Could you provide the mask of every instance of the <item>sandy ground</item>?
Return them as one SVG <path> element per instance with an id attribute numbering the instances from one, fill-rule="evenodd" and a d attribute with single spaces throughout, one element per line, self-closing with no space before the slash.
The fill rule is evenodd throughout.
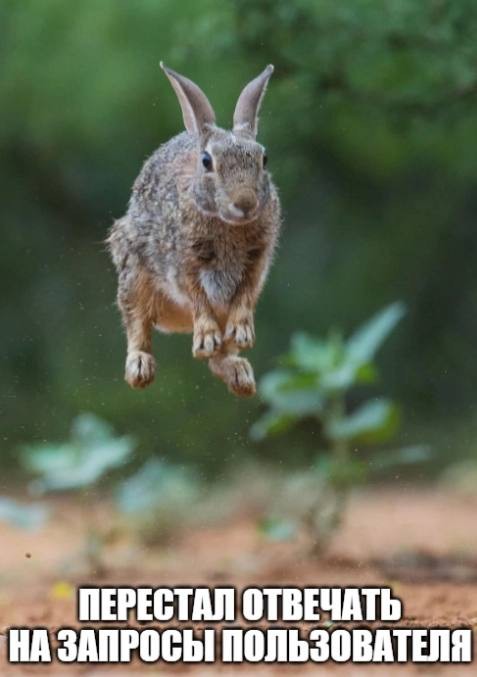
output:
<path id="1" fill-rule="evenodd" d="M 185 534 L 175 543 L 165 548 L 147 549 L 124 539 L 107 550 L 107 575 L 99 580 L 81 571 L 80 558 L 74 554 L 80 552 L 83 526 L 76 507 L 65 501 L 57 504 L 55 517 L 45 529 L 33 535 L 0 525 L 0 677 L 35 674 L 97 677 L 114 674 L 120 677 L 139 674 L 172 675 L 190 673 L 199 677 L 210 675 L 296 675 L 298 671 L 313 675 L 418 675 L 477 674 L 477 663 L 467 666 L 355 666 L 351 665 L 257 666 L 135 666 L 122 667 L 62 666 L 10 666 L 6 663 L 4 634 L 9 626 L 43 626 L 53 630 L 76 623 L 74 589 L 78 584 L 139 585 L 234 585 L 240 588 L 251 585 L 336 586 L 391 585 L 395 594 L 403 600 L 405 612 L 404 624 L 419 626 L 477 626 L 477 498 L 465 498 L 439 492 L 404 489 L 397 491 L 382 490 L 355 496 L 351 501 L 343 529 L 336 537 L 326 558 L 320 561 L 312 560 L 297 543 L 267 543 L 249 519 L 222 526 Z"/>

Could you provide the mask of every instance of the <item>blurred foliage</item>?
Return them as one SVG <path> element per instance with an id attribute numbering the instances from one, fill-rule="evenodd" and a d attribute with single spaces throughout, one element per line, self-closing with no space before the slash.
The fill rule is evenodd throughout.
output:
<path id="1" fill-rule="evenodd" d="M 48 508 L 41 504 L 29 503 L 31 504 L 22 503 L 10 498 L 4 497 L 0 497 L 0 521 L 5 522 L 16 528 L 23 529 L 29 531 L 36 531 L 44 525 L 48 516 Z"/>
<path id="2" fill-rule="evenodd" d="M 477 322 L 477 285 L 471 253 L 476 247 L 477 155 L 477 5 L 470 0 L 387 0 L 211 0 L 174 2 L 170 0 L 85 0 L 73 7 L 64 0 L 4 0 L 0 5 L 0 98 L 3 115 L 0 130 L 0 177 L 2 188 L 2 257 L 0 290 L 4 328 L 0 336 L 0 390 L 2 421 L 2 468 L 14 463 L 18 442 L 38 443 L 66 437 L 69 421 L 84 409 L 92 411 L 140 441 L 143 458 L 154 454 L 197 463 L 209 474 L 219 474 L 223 465 L 252 454 L 300 466 L 314 457 L 314 440 L 308 433 L 298 436 L 294 457 L 279 438 L 257 450 L 247 442 L 247 429 L 257 415 L 259 403 L 234 401 L 190 355 L 190 337 L 160 337 L 156 342 L 159 370 L 156 386 L 144 393 L 130 392 L 122 380 L 125 343 L 114 303 L 115 277 L 102 243 L 113 219 L 124 212 L 132 183 L 144 158 L 160 143 L 181 129 L 181 118 L 173 92 L 158 68 L 160 58 L 198 81 L 210 96 L 222 124 L 228 125 L 239 88 L 269 61 L 277 67 L 262 111 L 261 132 L 284 203 L 285 225 L 281 248 L 257 315 L 258 346 L 252 357 L 259 372 L 269 368 L 297 328 L 321 335 L 331 326 L 349 327 L 390 298 L 403 298 L 409 309 L 409 322 L 394 342 L 391 358 L 383 355 L 383 370 L 391 395 L 400 399 L 409 415 L 401 436 L 404 441 L 420 427 L 433 430 L 443 454 L 457 452 L 443 440 L 443 425 L 463 428 L 473 416 L 477 362 L 473 359 Z M 366 414 L 383 417 L 382 406 Z"/>
<path id="3" fill-rule="evenodd" d="M 150 545 L 164 543 L 179 533 L 186 526 L 191 524 L 203 490 L 196 475 L 191 470 L 157 459 L 150 459 L 131 477 L 125 480 L 116 490 L 116 507 L 128 518 L 135 531 L 143 541 Z"/>
<path id="4" fill-rule="evenodd" d="M 74 559 L 85 562 L 89 573 L 97 575 L 105 572 L 105 548 L 126 530 L 147 545 L 160 545 L 181 534 L 183 530 L 207 518 L 209 510 L 205 485 L 193 470 L 152 457 L 134 472 L 131 467 L 136 444 L 130 436 L 117 436 L 112 425 L 92 413 L 83 413 L 73 420 L 69 437 L 64 443 L 33 444 L 23 449 L 20 458 L 24 471 L 36 478 L 28 485 L 32 495 L 52 494 L 56 492 L 69 493 L 75 496 L 82 511 L 85 530 L 83 549 Z M 47 506 L 37 504 L 20 504 L 11 499 L 0 497 L 0 519 L 20 528 L 31 529 L 41 527 L 48 512 Z M 109 518 L 105 520 L 100 509 L 101 501 L 109 507 Z M 116 471 L 121 468 L 130 475 L 126 478 Z M 99 481 L 108 480 L 108 486 L 99 488 Z M 229 508 L 233 509 L 233 501 L 229 501 Z"/>
<path id="5" fill-rule="evenodd" d="M 252 426 L 251 435 L 258 440 L 284 433 L 301 420 L 314 417 L 320 425 L 320 438 L 317 462 L 306 472 L 302 472 L 286 481 L 283 490 L 279 492 L 285 508 L 284 532 L 289 530 L 290 518 L 294 516 L 299 526 L 306 529 L 316 552 L 320 554 L 343 516 L 347 496 L 351 488 L 369 477 L 371 468 L 360 455 L 362 447 L 388 441 L 395 434 L 399 421 L 398 410 L 394 402 L 388 399 L 374 397 L 361 402 L 349 411 L 350 396 L 357 387 L 374 383 L 379 375 L 375 361 L 376 353 L 404 315 L 404 306 L 400 303 L 394 303 L 375 315 L 346 340 L 339 333 L 331 334 L 326 341 L 302 334 L 295 335 L 292 339 L 290 352 L 282 359 L 285 367 L 269 372 L 261 381 L 259 391 L 269 410 Z M 279 523 L 273 516 L 268 523 L 271 537 L 276 538 Z M 394 461 L 398 463 L 406 459 L 415 460 L 416 454 L 406 448 L 404 458 L 395 455 Z"/>
<path id="6" fill-rule="evenodd" d="M 69 439 L 60 444 L 47 443 L 32 445 L 24 449 L 21 457 L 23 466 L 26 471 L 34 474 L 35 478 L 30 484 L 30 492 L 36 495 L 57 492 L 74 492 L 78 494 L 86 527 L 83 548 L 75 560 L 84 560 L 89 574 L 99 575 L 104 574 L 104 548 L 114 536 L 114 529 L 98 515 L 96 503 L 100 497 L 99 492 L 95 491 L 100 480 L 105 479 L 110 472 L 125 465 L 130 460 L 136 444 L 131 437 L 117 437 L 111 425 L 94 414 L 85 413 L 76 417 L 72 424 Z M 27 508 L 31 513 L 35 508 L 31 506 Z"/>
<path id="7" fill-rule="evenodd" d="M 292 338 L 290 351 L 283 361 L 286 367 L 272 371 L 261 380 L 259 391 L 261 397 L 269 406 L 267 413 L 251 427 L 251 435 L 259 441 L 270 435 L 284 432 L 296 422 L 310 416 L 316 416 L 322 422 L 324 437 L 334 445 L 345 443 L 375 442 L 387 440 L 397 429 L 398 415 L 396 407 L 390 400 L 382 398 L 369 400 L 363 403 L 350 414 L 345 413 L 346 397 L 350 389 L 360 385 L 367 385 L 376 381 L 378 374 L 374 359 L 376 352 L 404 314 L 403 304 L 395 303 L 380 312 L 359 329 L 346 342 L 339 333 L 332 333 L 326 341 L 303 334 L 297 334 Z"/>
<path id="8" fill-rule="evenodd" d="M 112 426 L 92 414 L 85 413 L 77 417 L 73 422 L 69 440 L 60 444 L 49 443 L 27 447 L 24 451 L 23 466 L 37 476 L 32 485 L 32 490 L 37 493 L 74 490 L 89 490 L 112 469 L 122 466 L 130 460 L 135 444 L 130 437 L 115 437 Z"/>

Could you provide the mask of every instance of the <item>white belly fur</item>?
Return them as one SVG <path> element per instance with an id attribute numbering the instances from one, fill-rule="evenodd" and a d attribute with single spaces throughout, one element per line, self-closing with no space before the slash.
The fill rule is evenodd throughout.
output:
<path id="1" fill-rule="evenodd" d="M 187 309 L 191 306 L 188 297 L 182 291 L 178 286 L 175 273 L 172 271 L 170 271 L 167 276 L 167 286 L 164 290 L 170 299 L 177 305 L 182 308 Z"/>
<path id="2" fill-rule="evenodd" d="M 229 305 L 232 298 L 237 288 L 239 281 L 236 277 L 226 272 L 210 270 L 203 270 L 200 274 L 200 278 L 201 284 L 210 302 L 214 307 L 225 308 Z"/>
<path id="3" fill-rule="evenodd" d="M 177 332 L 190 332 L 192 328 L 191 304 L 189 298 L 180 288 L 177 282 L 175 274 L 171 271 L 167 276 L 167 285 L 162 284 L 160 290 L 171 302 L 171 308 L 164 307 L 155 325 L 157 329 L 164 333 Z M 231 302 L 241 278 L 222 271 L 204 270 L 200 272 L 200 282 L 212 307 L 217 314 L 217 319 L 222 320 L 226 315 Z"/>

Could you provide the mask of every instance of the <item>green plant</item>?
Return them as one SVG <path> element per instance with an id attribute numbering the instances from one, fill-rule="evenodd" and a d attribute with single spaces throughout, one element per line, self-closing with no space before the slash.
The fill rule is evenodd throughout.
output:
<path id="1" fill-rule="evenodd" d="M 130 458 L 135 446 L 133 439 L 127 436 L 115 437 L 113 428 L 108 423 L 91 413 L 85 413 L 76 417 L 72 424 L 70 438 L 62 443 L 48 443 L 25 447 L 22 458 L 25 468 L 37 476 L 31 486 L 32 492 L 40 494 L 57 491 L 76 491 L 88 488 L 96 484 L 109 471 L 126 463 Z"/>
<path id="2" fill-rule="evenodd" d="M 282 360 L 283 366 L 267 374 L 260 383 L 259 393 L 268 407 L 267 411 L 251 428 L 252 438 L 258 440 L 285 433 L 297 423 L 311 417 L 319 420 L 323 449 L 310 473 L 295 475 L 290 485 L 293 496 L 289 496 L 288 505 L 298 506 L 299 520 L 313 538 L 315 552 L 320 552 L 340 522 L 350 488 L 364 479 L 367 474 L 366 463 L 351 453 L 354 448 L 385 442 L 393 436 L 399 424 L 398 406 L 390 398 L 372 397 L 350 410 L 349 395 L 359 386 L 367 386 L 376 382 L 378 374 L 375 358 L 377 351 L 404 315 L 404 304 L 394 303 L 375 315 L 346 340 L 339 332 L 330 333 L 327 339 L 318 339 L 299 332 L 292 338 L 290 352 Z M 275 530 L 277 521 L 271 520 Z"/>
<path id="3" fill-rule="evenodd" d="M 115 504 L 122 514 L 127 516 L 143 541 L 151 545 L 167 542 L 181 528 L 191 523 L 195 514 L 202 487 L 192 470 L 171 464 L 166 461 L 154 458 L 149 460 L 133 475 L 122 482 L 115 491 Z"/>
<path id="4" fill-rule="evenodd" d="M 87 526 L 84 551 L 89 567 L 92 571 L 101 572 L 103 568 L 102 555 L 104 547 L 108 539 L 108 534 L 103 528 L 95 510 L 95 502 L 91 500 L 92 494 L 99 481 L 113 470 L 129 462 L 135 447 L 135 441 L 129 436 L 116 437 L 112 426 L 92 413 L 84 413 L 74 419 L 69 439 L 62 443 L 50 443 L 25 447 L 21 457 L 25 468 L 36 476 L 30 485 L 31 492 L 37 495 L 53 492 L 79 492 Z"/>
<path id="5" fill-rule="evenodd" d="M 42 504 L 34 503 L 27 504 L 18 502 L 10 498 L 4 497 L 0 497 L 0 520 L 9 524 L 17 528 L 29 531 L 36 531 L 42 527 L 46 521 L 49 513 L 48 508 Z"/>

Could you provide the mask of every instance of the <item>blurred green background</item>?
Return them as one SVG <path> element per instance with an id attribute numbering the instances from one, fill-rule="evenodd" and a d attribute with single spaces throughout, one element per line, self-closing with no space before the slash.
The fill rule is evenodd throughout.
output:
<path id="1" fill-rule="evenodd" d="M 228 126 L 240 88 L 269 62 L 277 66 L 262 110 L 260 138 L 267 145 L 272 173 L 281 191 L 285 220 L 280 250 L 257 314 L 258 344 L 251 356 L 258 375 L 272 368 L 297 328 L 321 335 L 335 325 L 347 331 L 396 298 L 406 303 L 408 314 L 380 357 L 388 392 L 403 406 L 402 442 L 433 444 L 437 467 L 454 457 L 474 454 L 477 317 L 476 230 L 477 182 L 477 4 L 471 0 L 181 0 L 87 0 L 74 4 L 61 0 L 3 0 L 0 6 L 0 138 L 2 330 L 0 334 L 1 472 L 14 471 L 19 444 L 65 438 L 72 420 L 80 411 L 92 411 L 138 439 L 140 456 L 158 455 L 198 464 L 205 474 L 219 474 L 227 465 L 253 456 L 301 465 L 314 455 L 314 437 L 308 433 L 260 444 L 250 442 L 248 430 L 261 411 L 260 401 L 237 401 L 191 356 L 190 337 L 156 336 L 159 378 L 146 392 L 131 392 L 123 381 L 125 342 L 115 304 L 115 276 L 103 243 L 113 219 L 124 214 L 131 186 L 146 156 L 183 126 L 178 104 L 158 65 L 161 60 L 200 83 L 214 104 L 220 125 Z"/>

